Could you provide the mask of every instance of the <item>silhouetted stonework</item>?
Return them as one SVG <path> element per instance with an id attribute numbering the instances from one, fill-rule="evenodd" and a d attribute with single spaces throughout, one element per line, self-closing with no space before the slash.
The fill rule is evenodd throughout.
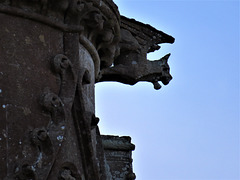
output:
<path id="1" fill-rule="evenodd" d="M 169 55 L 155 61 L 149 61 L 146 57 L 148 53 L 159 49 L 158 43 L 174 43 L 174 38 L 152 27 L 120 15 L 117 7 L 111 0 L 0 0 L 0 20 L 1 24 L 0 33 L 0 179 L 9 180 L 17 179 L 22 180 L 28 179 L 39 180 L 52 179 L 79 180 L 133 179 L 131 152 L 134 148 L 128 137 L 101 136 L 98 127 L 99 118 L 95 117 L 94 83 L 105 81 L 116 81 L 132 85 L 140 81 L 147 81 L 153 83 L 155 90 L 160 88 L 159 80 L 166 85 L 172 79 L 167 62 Z"/>
<path id="2" fill-rule="evenodd" d="M 132 151 L 136 148 L 134 147 L 136 146 L 131 143 L 131 138 L 129 137 L 108 136 L 101 136 L 104 149 L 104 153 L 106 158 L 106 164 L 108 168 L 106 168 L 109 180 L 110 179 L 118 180 L 123 179 L 133 180 L 137 176 L 133 173 L 132 162 Z"/>

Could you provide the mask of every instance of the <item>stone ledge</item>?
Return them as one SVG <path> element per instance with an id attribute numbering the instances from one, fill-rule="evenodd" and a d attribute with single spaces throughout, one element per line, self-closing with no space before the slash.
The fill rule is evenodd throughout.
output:
<path id="1" fill-rule="evenodd" d="M 123 137 L 118 136 L 102 135 L 101 138 L 102 136 L 102 141 L 104 149 L 105 150 L 110 150 L 127 151 L 131 151 L 135 150 L 135 145 L 131 143 L 131 137 L 127 136 L 121 136 Z"/>

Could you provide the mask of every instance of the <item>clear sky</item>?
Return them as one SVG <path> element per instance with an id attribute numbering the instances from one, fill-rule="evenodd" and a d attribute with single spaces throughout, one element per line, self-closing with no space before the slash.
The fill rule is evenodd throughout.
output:
<path id="1" fill-rule="evenodd" d="M 240 150 L 239 145 L 240 128 L 239 123 L 239 68 L 239 21 L 239 0 L 226 0 L 198 1 L 190 0 L 180 1 L 167 0 L 115 0 L 122 15 L 147 23 L 173 36 L 176 40 L 174 44 L 162 44 L 162 48 L 158 52 L 149 54 L 149 59 L 156 60 L 168 53 L 172 54 L 169 61 L 173 78 L 169 85 L 163 86 L 161 90 L 155 91 L 151 83 L 139 83 L 133 86 L 109 82 L 96 84 L 96 113 L 100 120 L 100 129 L 102 134 L 125 135 L 132 136 L 132 142 L 136 145 L 136 149 L 133 153 L 134 164 L 134 170 L 137 176 L 137 180 L 240 180 L 239 154 Z"/>

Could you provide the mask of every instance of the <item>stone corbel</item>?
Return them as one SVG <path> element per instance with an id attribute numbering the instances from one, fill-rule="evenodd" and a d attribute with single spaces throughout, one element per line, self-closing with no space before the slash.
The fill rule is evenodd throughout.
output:
<path id="1" fill-rule="evenodd" d="M 115 5 L 112 1 L 90 1 L 87 3 L 83 3 L 83 9 L 81 13 L 82 17 L 80 18 L 81 22 L 80 24 L 84 26 L 84 31 L 80 32 L 80 40 L 79 38 L 80 43 L 84 45 L 87 49 L 91 55 L 93 59 L 95 68 L 95 76 L 96 82 L 99 78 L 100 70 L 104 68 L 110 67 L 113 63 L 114 59 L 119 55 L 120 28 L 120 16 L 118 10 Z"/>

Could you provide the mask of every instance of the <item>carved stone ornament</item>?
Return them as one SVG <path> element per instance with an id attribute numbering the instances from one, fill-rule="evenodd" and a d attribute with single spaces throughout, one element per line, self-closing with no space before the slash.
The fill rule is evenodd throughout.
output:
<path id="1" fill-rule="evenodd" d="M 147 60 L 147 53 L 160 49 L 160 46 L 157 44 L 166 43 L 174 43 L 174 38 L 162 32 L 157 30 L 149 25 L 146 25 L 136 21 L 122 16 L 121 19 L 121 39 L 119 43 L 120 51 L 120 55 L 115 58 L 113 66 L 106 68 L 102 69 L 101 73 L 101 77 L 99 81 L 116 81 L 132 85 L 140 81 L 145 81 L 152 82 L 155 89 L 160 89 L 161 85 L 157 82 L 160 81 L 166 86 L 172 78 L 170 74 L 170 70 L 169 66 L 167 62 L 170 54 L 163 57 L 158 60 L 152 61 Z"/>
<path id="2" fill-rule="evenodd" d="M 95 108 L 94 87 L 95 83 L 105 81 L 115 81 L 132 85 L 140 81 L 147 81 L 153 83 L 155 89 L 161 89 L 160 80 L 165 86 L 172 80 L 168 63 L 169 54 L 155 61 L 149 61 L 146 54 L 159 49 L 161 43 L 174 43 L 174 38 L 150 26 L 120 15 L 117 7 L 112 0 L 0 0 L 0 96 L 0 179 L 9 180 L 44 180 L 48 179 L 71 180 L 96 180 L 135 179 L 137 175 L 133 174 L 131 154 L 135 147 L 129 137 L 101 136 L 98 126 L 99 118 L 95 116 Z"/>

